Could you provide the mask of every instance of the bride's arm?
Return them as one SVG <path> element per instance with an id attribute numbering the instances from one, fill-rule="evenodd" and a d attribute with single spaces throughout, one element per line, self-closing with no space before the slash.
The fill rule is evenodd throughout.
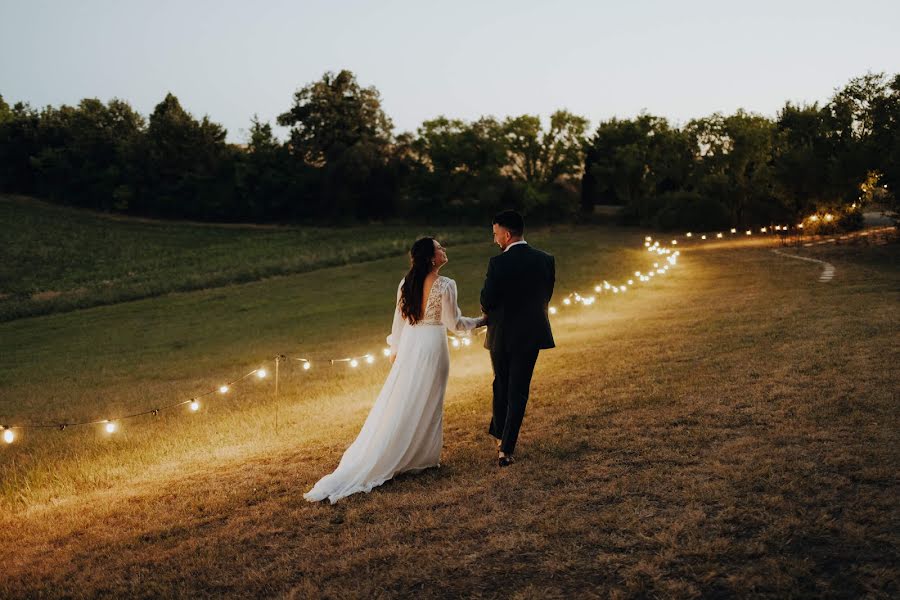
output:
<path id="1" fill-rule="evenodd" d="M 457 289 L 456 282 L 451 279 L 443 291 L 442 306 L 442 316 L 441 321 L 450 331 L 469 331 L 485 324 L 483 318 L 471 318 L 462 316 L 461 311 L 458 306 L 457 299 Z"/>
<path id="2" fill-rule="evenodd" d="M 401 280 L 397 293 L 397 300 L 395 304 L 395 309 L 392 326 L 391 333 L 385 340 L 390 347 L 390 360 L 393 364 L 397 354 L 402 333 L 407 320 L 402 317 L 399 304 L 403 282 Z"/>

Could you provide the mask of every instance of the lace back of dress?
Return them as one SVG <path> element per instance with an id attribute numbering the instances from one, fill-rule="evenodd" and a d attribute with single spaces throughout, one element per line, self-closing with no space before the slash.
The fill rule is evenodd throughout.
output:
<path id="1" fill-rule="evenodd" d="M 432 285 L 426 306 L 425 312 L 419 324 L 428 325 L 440 325 L 442 313 L 442 300 L 443 288 L 446 284 L 446 278 L 439 276 Z"/>

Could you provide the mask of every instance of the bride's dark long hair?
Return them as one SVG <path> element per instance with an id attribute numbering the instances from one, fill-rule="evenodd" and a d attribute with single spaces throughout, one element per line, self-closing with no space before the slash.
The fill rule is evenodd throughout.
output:
<path id="1" fill-rule="evenodd" d="M 411 266 L 402 286 L 399 304 L 401 314 L 410 324 L 414 325 L 423 318 L 423 307 L 424 281 L 433 268 L 432 261 L 435 255 L 434 238 L 424 237 L 417 240 L 412 246 L 409 253 Z"/>

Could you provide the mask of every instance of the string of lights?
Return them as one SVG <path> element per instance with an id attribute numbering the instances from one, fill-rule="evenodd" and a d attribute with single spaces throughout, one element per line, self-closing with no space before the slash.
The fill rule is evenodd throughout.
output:
<path id="1" fill-rule="evenodd" d="M 79 421 L 13 425 L 0 425 L 3 441 L 11 445 L 17 438 L 17 432 L 30 429 L 53 429 L 64 430 L 72 427 L 101 425 L 105 433 L 114 435 L 120 428 L 120 424 L 124 421 L 150 415 L 156 416 L 162 411 L 187 406 L 191 412 L 198 412 L 201 406 L 201 400 L 215 394 L 223 395 L 231 392 L 234 385 L 254 375 L 260 380 L 265 379 L 269 374 L 265 366 L 261 366 L 236 379 L 186 399 L 142 411 L 109 418 Z M 369 353 L 360 355 L 346 356 L 335 358 L 314 359 L 309 357 L 287 357 L 280 354 L 265 362 L 274 361 L 276 377 L 275 385 L 277 391 L 279 366 L 282 360 L 292 361 L 300 364 L 303 371 L 311 370 L 314 364 L 321 364 L 334 367 L 345 365 L 354 370 L 364 365 L 374 365 L 376 361 L 375 354 Z M 660 255 L 668 255 L 669 265 L 660 268 L 658 263 L 653 263 L 653 268 L 646 275 L 637 271 L 635 275 L 641 282 L 647 282 L 655 275 L 662 275 L 674 264 L 680 252 L 661 246 L 658 241 L 651 244 L 652 238 L 648 237 L 646 241 L 649 250 Z M 572 292 L 563 299 L 563 305 L 568 305 L 580 303 L 585 306 L 592 305 L 596 300 L 596 296 L 583 295 L 577 292 Z M 635 283 L 632 278 L 625 283 L 614 286 L 606 281 L 594 288 L 597 293 L 609 292 L 614 293 L 622 293 Z M 448 335 L 448 343 L 453 347 L 458 349 L 472 346 L 472 335 Z M 390 356 L 390 348 L 384 348 L 382 352 L 385 358 Z M 557 307 L 551 306 L 548 311 L 554 316 L 557 312 Z M 475 335 L 481 335 L 486 330 L 482 329 Z"/>
<path id="2" fill-rule="evenodd" d="M 8 444 L 13 442 L 16 438 L 15 431 L 29 429 L 53 429 L 64 430 L 71 427 L 94 425 L 103 425 L 104 430 L 108 433 L 115 433 L 119 428 L 119 423 L 123 421 L 149 415 L 157 416 L 161 411 L 187 405 L 192 412 L 199 412 L 201 399 L 216 393 L 225 394 L 229 392 L 234 385 L 254 375 L 259 379 L 267 378 L 268 372 L 264 367 L 259 367 L 238 378 L 223 384 L 218 387 L 183 400 L 137 412 L 106 419 L 98 419 L 83 421 L 44 423 L 9 426 L 4 425 L 0 427 L 3 432 L 3 440 Z"/>
<path id="3" fill-rule="evenodd" d="M 730 228 L 725 230 L 706 232 L 695 232 L 689 231 L 679 236 L 674 236 L 669 243 L 673 246 L 679 245 L 679 238 L 683 244 L 688 239 L 693 243 L 739 237 L 766 234 L 782 240 L 788 236 L 793 236 L 814 238 L 829 236 L 826 241 L 834 241 L 853 238 L 896 229 L 892 226 L 883 227 L 854 232 L 832 239 L 833 233 L 807 233 L 811 226 L 823 223 L 836 225 L 841 216 L 826 211 L 807 216 L 795 225 L 773 224 L 757 228 Z M 850 211 L 855 211 L 863 206 L 858 203 L 853 203 L 850 207 Z"/>
<path id="4" fill-rule="evenodd" d="M 202 400 L 216 394 L 225 395 L 232 391 L 233 386 L 255 375 L 259 381 L 268 378 L 268 371 L 264 364 L 233 380 L 191 397 L 145 410 L 110 418 L 79 421 L 12 425 L 0 425 L 3 441 L 10 445 L 17 440 L 17 432 L 30 429 L 53 429 L 64 430 L 72 427 L 101 425 L 107 434 L 115 434 L 123 421 L 150 415 L 156 416 L 162 411 L 187 406 L 190 411 L 195 413 L 200 410 Z M 652 263 L 652 267 L 646 271 L 635 271 L 633 276 L 624 281 L 614 284 L 604 280 L 593 286 L 593 292 L 571 292 L 562 298 L 562 306 L 567 308 L 576 305 L 591 306 L 596 303 L 598 295 L 613 295 L 624 294 L 636 285 L 649 283 L 652 279 L 666 274 L 676 266 L 681 251 L 673 249 L 678 244 L 678 238 L 672 239 L 669 247 L 647 235 L 644 240 L 644 247 L 650 252 L 664 258 L 662 267 L 658 261 Z M 376 357 L 371 352 L 366 354 L 333 358 L 314 359 L 309 357 L 286 357 L 279 354 L 264 363 L 275 362 L 276 390 L 279 364 L 283 359 L 299 363 L 303 371 L 310 371 L 315 363 L 335 367 L 346 365 L 353 370 L 365 365 L 375 365 Z M 802 231 L 803 223 L 792 227 L 784 225 L 759 228 L 759 234 L 783 235 L 791 230 Z M 472 345 L 472 335 L 448 335 L 448 343 L 454 348 L 461 349 Z M 701 233 L 685 232 L 683 239 L 698 239 L 702 241 L 725 238 L 725 231 L 712 233 Z M 754 230 L 730 228 L 730 236 L 753 236 Z M 557 315 L 560 309 L 552 304 L 548 309 L 550 315 Z M 382 353 L 385 358 L 390 356 L 390 348 L 383 348 Z M 486 330 L 482 329 L 475 335 L 481 335 Z M 880 228 L 891 231 L 895 227 Z M 823 218 L 829 221 L 827 213 Z"/>

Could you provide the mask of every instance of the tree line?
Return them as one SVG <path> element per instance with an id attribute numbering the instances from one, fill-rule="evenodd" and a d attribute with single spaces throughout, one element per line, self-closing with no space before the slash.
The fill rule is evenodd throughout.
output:
<path id="1" fill-rule="evenodd" d="M 75 206 L 147 216 L 222 221 L 332 223 L 394 219 L 439 219 L 452 222 L 482 222 L 485 215 L 510 206 L 524 212 L 533 223 L 576 220 L 592 214 L 596 204 L 620 206 L 625 221 L 664 228 L 708 229 L 792 221 L 817 210 L 831 210 L 850 226 L 859 220 L 858 208 L 865 201 L 895 202 L 900 169 L 900 75 L 868 74 L 853 79 L 823 105 L 786 103 L 774 119 L 740 110 L 731 115 L 716 114 L 677 126 L 660 117 L 643 113 L 632 119 L 609 119 L 590 132 L 585 118 L 560 109 L 545 123 L 532 114 L 502 119 L 487 116 L 471 121 L 441 117 L 423 122 L 416 132 L 396 134 L 376 88 L 361 86 L 352 72 L 329 73 L 298 90 L 276 124 L 289 128 L 289 138 L 280 142 L 269 123 L 252 118 L 246 144 L 227 144 L 225 128 L 206 117 L 196 119 L 169 93 L 146 119 L 123 100 L 84 99 L 76 106 L 34 108 L 23 102 L 10 106 L 0 95 L 0 191 L 25 194 Z"/>

